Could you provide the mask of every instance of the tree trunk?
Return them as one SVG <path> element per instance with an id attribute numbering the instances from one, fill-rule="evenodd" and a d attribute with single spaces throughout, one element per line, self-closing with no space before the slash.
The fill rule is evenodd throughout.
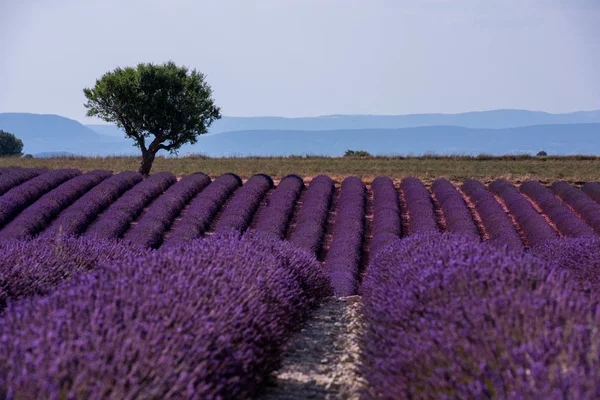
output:
<path id="1" fill-rule="evenodd" d="M 152 167 L 153 162 L 155 158 L 156 153 L 157 152 L 147 151 L 142 154 L 142 161 L 140 166 L 139 171 L 144 177 L 148 176 Z"/>

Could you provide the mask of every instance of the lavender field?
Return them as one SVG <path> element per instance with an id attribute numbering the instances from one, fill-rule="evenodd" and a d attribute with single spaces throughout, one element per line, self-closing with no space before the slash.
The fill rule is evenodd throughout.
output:
<path id="1" fill-rule="evenodd" d="M 0 177 L 0 399 L 74 398 L 151 399 L 176 398 L 205 399 L 272 398 L 330 398 L 441 399 L 489 398 L 600 399 L 600 184 L 527 181 L 517 184 L 501 179 L 486 183 L 472 179 L 456 182 L 440 178 L 427 185 L 415 178 L 392 179 L 381 175 L 369 183 L 351 175 L 338 181 L 324 175 L 308 178 L 290 174 L 278 180 L 261 173 L 244 180 L 232 173 L 212 176 L 199 172 L 183 176 L 161 171 L 144 178 L 136 172 L 2 167 Z M 359 306 L 351 341 L 339 340 L 337 346 L 357 348 L 345 358 L 324 358 L 328 325 L 344 332 L 345 318 L 331 317 L 311 351 L 299 347 L 293 354 L 297 371 L 283 374 L 293 343 L 301 343 L 321 314 L 339 299 L 354 299 Z M 332 371 L 326 384 L 321 378 L 327 369 Z M 308 368 L 311 356 L 318 363 Z"/>

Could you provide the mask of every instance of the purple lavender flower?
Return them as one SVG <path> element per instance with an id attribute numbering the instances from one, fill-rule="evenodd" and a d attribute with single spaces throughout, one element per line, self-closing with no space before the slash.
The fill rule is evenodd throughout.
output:
<path id="1" fill-rule="evenodd" d="M 159 172 L 148 177 L 142 182 L 138 184 L 128 191 L 110 206 L 88 229 L 85 233 L 86 236 L 102 238 L 103 239 L 115 239 L 121 237 L 135 219 L 140 215 L 144 208 L 148 205 L 168 188 L 176 182 L 176 178 L 173 174 L 166 172 Z"/>
<path id="2" fill-rule="evenodd" d="M 513 250 L 520 250 L 524 249 L 524 244 L 510 218 L 492 194 L 481 182 L 471 179 L 464 182 L 460 189 L 469 197 L 481 219 L 486 232 L 491 243 L 502 246 L 507 246 Z"/>
<path id="3" fill-rule="evenodd" d="M 126 171 L 114 175 L 108 178 L 93 188 L 77 200 L 59 215 L 50 225 L 43 234 L 51 236 L 55 236 L 60 232 L 69 235 L 77 235 L 82 233 L 96 218 L 100 214 L 111 204 L 124 193 L 142 180 L 142 176 L 139 172 Z"/>
<path id="4" fill-rule="evenodd" d="M 9 239 L 15 239 L 31 237 L 37 234 L 46 227 L 48 223 L 52 220 L 65 208 L 102 181 L 111 175 L 110 171 L 94 170 L 69 180 L 44 195 L 38 200 L 23 211 L 0 231 L 0 239 L 4 240 Z"/>
<path id="5" fill-rule="evenodd" d="M 159 197 L 151 203 L 147 210 L 139 219 L 136 224 L 129 229 L 124 235 L 124 239 L 141 246 L 149 248 L 157 248 L 162 242 L 164 232 L 169 228 L 175 219 L 190 200 L 195 196 L 211 182 L 210 178 L 206 175 L 202 173 L 189 174 L 173 185 Z"/>

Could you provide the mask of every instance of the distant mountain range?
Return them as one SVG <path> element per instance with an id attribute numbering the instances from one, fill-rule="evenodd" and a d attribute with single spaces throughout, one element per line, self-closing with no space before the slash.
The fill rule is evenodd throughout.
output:
<path id="1" fill-rule="evenodd" d="M 200 137 L 197 144 L 184 146 L 179 154 L 202 153 L 213 157 L 256 155 L 270 156 L 300 154 L 339 156 L 349 149 L 364 150 L 380 155 L 433 153 L 442 154 L 496 154 L 535 153 L 541 149 L 551 154 L 600 154 L 600 110 L 562 114 L 553 114 L 520 110 L 497 110 L 457 114 L 424 114 L 389 116 L 363 115 L 345 115 L 299 118 L 259 117 L 225 117 L 213 124 L 209 134 Z M 0 129 L 13 133 L 23 140 L 26 152 L 35 156 L 63 152 L 84 155 L 135 155 L 140 153 L 115 125 L 85 125 L 62 116 L 19 113 L 0 113 Z"/>

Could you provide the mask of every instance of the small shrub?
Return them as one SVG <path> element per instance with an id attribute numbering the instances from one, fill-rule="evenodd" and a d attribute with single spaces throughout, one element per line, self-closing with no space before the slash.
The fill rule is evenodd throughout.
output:
<path id="1" fill-rule="evenodd" d="M 362 150 L 347 150 L 344 155 L 344 157 L 372 157 L 372 156 L 369 152 Z"/>

